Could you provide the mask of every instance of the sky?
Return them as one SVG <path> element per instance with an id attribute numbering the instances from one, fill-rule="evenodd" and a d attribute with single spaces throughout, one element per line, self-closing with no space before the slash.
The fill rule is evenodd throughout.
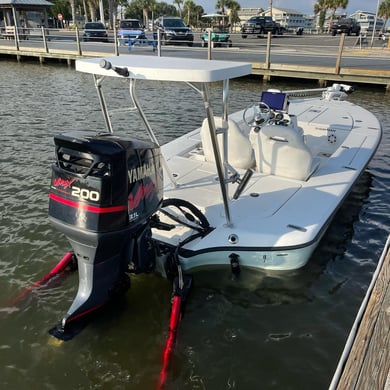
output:
<path id="1" fill-rule="evenodd" d="M 312 0 L 273 0 L 273 7 L 293 9 L 308 14 L 313 14 L 313 6 L 318 1 Z M 346 10 L 347 14 L 350 14 L 358 10 L 368 11 L 375 13 L 376 11 L 378 0 L 349 0 L 349 4 Z M 267 9 L 270 3 L 269 0 L 236 0 L 241 6 L 241 8 L 252 7 Z M 215 8 L 216 0 L 194 0 L 195 3 L 202 6 L 206 13 L 215 12 Z"/>

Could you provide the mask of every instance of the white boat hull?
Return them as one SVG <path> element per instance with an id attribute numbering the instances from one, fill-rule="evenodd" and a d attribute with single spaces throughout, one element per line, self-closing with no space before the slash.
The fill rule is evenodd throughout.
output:
<path id="1" fill-rule="evenodd" d="M 304 129 L 304 135 L 320 164 L 308 180 L 299 180 L 258 172 L 254 173 L 244 191 L 237 200 L 232 200 L 237 184 L 228 184 L 229 203 L 232 223 L 228 227 L 221 198 L 216 171 L 213 163 L 204 160 L 199 129 L 164 145 L 162 149 L 166 157 L 168 166 L 179 184 L 175 187 L 168 179 L 164 190 L 165 197 L 185 199 L 198 207 L 215 229 L 206 236 L 192 241 L 180 248 L 179 257 L 184 269 L 189 270 L 204 266 L 230 264 L 232 254 L 238 255 L 240 265 L 253 268 L 272 270 L 290 270 L 300 268 L 306 264 L 336 212 L 367 165 L 375 151 L 381 137 L 380 124 L 372 114 L 350 102 L 310 100 L 291 102 L 290 112 L 297 112 L 298 124 Z M 155 239 L 176 246 L 193 232 L 188 227 L 179 226 L 171 232 L 155 232 Z M 244 127 L 241 112 L 229 116 Z"/>
<path id="2" fill-rule="evenodd" d="M 205 112 L 203 126 L 162 146 L 164 174 L 164 198 L 184 200 L 190 204 L 206 219 L 206 223 L 182 213 L 180 217 L 167 216 L 165 207 L 157 212 L 162 222 L 171 225 L 172 229 L 153 228 L 153 239 L 163 248 L 159 254 L 174 253 L 184 269 L 189 270 L 200 267 L 231 263 L 231 257 L 235 256 L 240 265 L 259 269 L 288 270 L 299 268 L 306 264 L 338 209 L 373 156 L 381 140 L 381 126 L 375 116 L 363 108 L 345 101 L 350 86 L 335 84 L 327 89 L 311 90 L 323 96 L 316 98 L 302 98 L 308 91 L 280 93 L 269 91 L 262 95 L 262 102 L 268 99 L 268 113 L 258 101 L 251 109 L 231 114 L 228 110 L 229 79 L 250 74 L 252 65 L 245 63 L 145 56 L 121 56 L 104 59 L 77 60 L 76 70 L 93 74 L 108 133 L 114 132 L 100 87 L 105 77 L 117 77 L 129 80 L 131 98 L 141 117 L 151 141 L 159 143 L 139 104 L 135 91 L 135 80 L 184 82 L 202 96 Z M 209 86 L 215 82 L 222 82 L 222 114 L 220 118 L 215 117 L 211 105 Z M 253 120 L 246 120 L 244 112 Z"/>

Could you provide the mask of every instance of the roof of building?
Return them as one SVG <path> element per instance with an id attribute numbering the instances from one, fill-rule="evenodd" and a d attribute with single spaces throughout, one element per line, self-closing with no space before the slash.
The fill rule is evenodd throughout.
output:
<path id="1" fill-rule="evenodd" d="M 285 8 L 273 7 L 273 13 L 275 10 L 280 12 L 284 12 L 288 14 L 299 14 L 304 15 L 305 13 L 301 11 L 295 10 L 296 9 Z M 268 12 L 270 11 L 269 7 L 266 12 L 268 11 Z"/>
<path id="2" fill-rule="evenodd" d="M 46 0 L 0 0 L 0 5 L 19 6 L 51 6 L 54 4 Z"/>

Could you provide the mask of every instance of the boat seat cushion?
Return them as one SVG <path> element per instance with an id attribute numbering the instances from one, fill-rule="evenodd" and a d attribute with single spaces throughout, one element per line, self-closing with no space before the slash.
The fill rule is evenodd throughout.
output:
<path id="1" fill-rule="evenodd" d="M 214 117 L 214 119 L 217 131 L 217 137 L 222 160 L 224 160 L 223 147 L 223 136 L 221 129 L 227 129 L 228 139 L 228 162 L 233 168 L 248 169 L 254 165 L 254 153 L 251 144 L 247 135 L 245 135 L 236 122 L 231 119 L 228 119 L 227 123 L 220 117 Z M 201 138 L 203 150 L 206 161 L 215 162 L 215 159 L 212 146 L 207 117 L 203 122 L 201 129 Z"/>
<path id="2" fill-rule="evenodd" d="M 281 176 L 298 180 L 307 180 L 318 165 L 318 160 L 313 159 L 311 152 L 305 143 L 302 134 L 289 126 L 275 125 L 267 125 L 261 129 L 260 134 L 261 152 L 259 156 L 260 160 L 258 165 L 261 172 Z"/>

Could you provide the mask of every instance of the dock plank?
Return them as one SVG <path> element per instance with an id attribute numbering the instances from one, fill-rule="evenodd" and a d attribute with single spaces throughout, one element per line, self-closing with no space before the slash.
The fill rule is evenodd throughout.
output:
<path id="1" fill-rule="evenodd" d="M 338 390 L 353 389 L 387 390 L 389 386 L 390 354 L 390 252 L 388 252 L 380 270 L 377 279 L 370 296 L 363 316 L 358 328 L 354 341 L 337 387 Z"/>

